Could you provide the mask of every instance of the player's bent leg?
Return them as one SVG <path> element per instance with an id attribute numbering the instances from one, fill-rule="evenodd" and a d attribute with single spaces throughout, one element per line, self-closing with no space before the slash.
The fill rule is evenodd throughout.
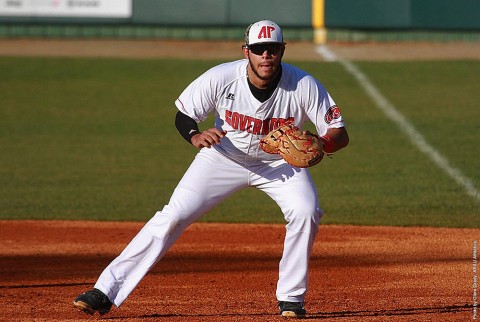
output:
<path id="1" fill-rule="evenodd" d="M 277 285 L 277 298 L 279 301 L 292 302 L 303 302 L 304 300 L 308 285 L 308 264 L 314 241 L 318 231 L 319 222 L 322 212 L 315 201 L 315 199 L 304 198 L 298 196 L 299 203 L 289 206 L 283 206 L 282 210 L 287 221 L 283 252 L 279 267 L 279 279 Z"/>
<path id="2" fill-rule="evenodd" d="M 308 263 L 322 214 L 317 197 L 317 192 L 308 170 L 294 168 L 288 165 L 273 167 L 272 171 L 281 172 L 274 175 L 270 172 L 266 174 L 271 178 L 277 177 L 281 179 L 257 186 L 275 200 L 281 209 L 287 222 L 283 253 L 279 268 L 279 277 L 276 294 L 281 314 L 287 316 L 291 314 L 301 316 L 304 311 L 303 304 L 308 285 Z"/>
<path id="3" fill-rule="evenodd" d="M 305 199 L 304 207 L 298 207 L 294 210 L 283 210 L 290 215 L 286 217 L 288 221 L 284 243 L 284 248 L 281 260 L 279 266 L 279 278 L 277 284 L 277 288 L 276 295 L 281 316 L 286 317 L 301 318 L 306 315 L 306 311 L 304 307 L 305 298 L 308 287 L 308 265 L 315 237 L 318 231 L 319 219 L 321 215 L 321 210 Z M 306 206 L 310 203 L 310 207 Z"/>
<path id="4" fill-rule="evenodd" d="M 117 307 L 120 306 L 145 275 L 165 254 L 171 246 L 180 236 L 185 229 L 176 215 L 172 213 L 167 215 L 161 212 L 157 212 L 153 218 L 149 220 L 146 224 L 127 246 L 118 257 L 113 260 L 104 270 L 101 274 L 94 287 L 100 290 L 110 298 Z"/>
<path id="5" fill-rule="evenodd" d="M 146 224 L 127 246 L 122 253 L 107 266 L 98 279 L 95 287 L 107 295 L 116 306 L 120 306 L 144 276 L 165 254 L 175 241 L 179 238 L 186 228 L 214 206 L 231 194 L 247 185 L 246 180 L 245 169 L 220 155 L 212 149 L 203 149 L 198 155 L 174 191 L 168 204 L 151 219 Z M 224 173 L 228 169 L 228 181 L 224 177 Z"/>

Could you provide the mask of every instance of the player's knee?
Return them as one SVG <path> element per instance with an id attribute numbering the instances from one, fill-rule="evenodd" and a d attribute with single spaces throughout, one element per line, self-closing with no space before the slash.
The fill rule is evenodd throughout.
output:
<path id="1" fill-rule="evenodd" d="M 284 213 L 286 214 L 285 219 L 289 222 L 294 221 L 301 224 L 302 226 L 307 225 L 317 226 L 323 213 L 316 203 L 312 202 L 305 202 L 296 205 Z"/>
<path id="2" fill-rule="evenodd" d="M 159 210 L 154 216 L 146 225 L 147 229 L 151 232 L 151 234 L 159 238 L 164 239 L 170 236 L 179 234 L 188 226 L 182 218 L 174 213 L 163 213 Z"/>

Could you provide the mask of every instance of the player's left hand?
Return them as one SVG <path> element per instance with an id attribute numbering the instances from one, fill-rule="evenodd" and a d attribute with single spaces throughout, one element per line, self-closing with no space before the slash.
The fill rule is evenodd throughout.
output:
<path id="1" fill-rule="evenodd" d="M 219 129 L 215 128 L 210 128 L 198 134 L 194 135 L 191 139 L 191 144 L 200 149 L 205 147 L 209 148 L 214 145 L 220 143 L 220 139 L 226 135 L 226 131 L 220 131 Z"/>

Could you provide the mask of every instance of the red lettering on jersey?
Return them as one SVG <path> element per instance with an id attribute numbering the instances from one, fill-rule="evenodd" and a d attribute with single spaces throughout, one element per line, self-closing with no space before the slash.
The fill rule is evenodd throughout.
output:
<path id="1" fill-rule="evenodd" d="M 226 110 L 225 113 L 225 119 L 226 123 L 230 125 L 230 127 L 232 122 L 231 119 L 232 112 L 228 110 Z"/>
<path id="2" fill-rule="evenodd" d="M 266 38 L 270 39 L 271 37 L 271 32 L 276 29 L 275 28 L 271 26 L 263 26 L 260 31 L 258 35 L 258 39 Z"/>
<path id="3" fill-rule="evenodd" d="M 248 124 L 247 131 L 248 133 L 252 133 L 252 122 L 253 124 L 256 119 L 250 116 L 248 116 Z"/>
<path id="4" fill-rule="evenodd" d="M 252 133 L 256 135 L 260 135 L 261 134 L 261 130 L 263 122 L 262 120 L 258 119 L 254 119 L 254 123 Z"/>
<path id="5" fill-rule="evenodd" d="M 250 116 L 241 114 L 237 112 L 232 112 L 227 110 L 225 113 L 225 122 L 230 125 L 233 129 L 243 131 L 257 135 L 264 135 L 288 122 L 294 123 L 294 117 L 284 118 L 269 118 L 264 120 L 255 118 Z"/>
<path id="6" fill-rule="evenodd" d="M 294 118 L 292 117 L 290 117 L 286 119 L 282 118 L 272 118 L 269 125 L 269 130 L 267 133 L 273 130 L 278 128 L 288 122 L 290 122 L 294 123 Z"/>
<path id="7" fill-rule="evenodd" d="M 279 127 L 278 123 L 278 119 L 276 118 L 272 118 L 269 125 L 269 132 Z"/>
<path id="8" fill-rule="evenodd" d="M 240 114 L 240 119 L 239 128 L 241 131 L 245 131 L 249 129 L 249 121 L 250 121 L 248 116 Z"/>
<path id="9" fill-rule="evenodd" d="M 234 129 L 238 129 L 239 123 L 239 113 L 235 112 L 232 115 L 232 123 L 230 124 Z"/>
<path id="10" fill-rule="evenodd" d="M 262 128 L 261 133 L 263 135 L 267 135 L 269 132 L 270 125 L 271 119 L 265 119 L 267 120 L 263 120 Z"/>

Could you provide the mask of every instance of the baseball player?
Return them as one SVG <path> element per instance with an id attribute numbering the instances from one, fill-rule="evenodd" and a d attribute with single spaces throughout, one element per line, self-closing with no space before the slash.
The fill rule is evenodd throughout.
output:
<path id="1" fill-rule="evenodd" d="M 306 313 L 304 306 L 308 277 L 308 263 L 322 213 L 314 184 L 307 168 L 297 168 L 289 164 L 277 154 L 267 154 L 259 148 L 259 140 L 272 130 L 289 121 L 301 128 L 307 120 L 312 122 L 323 142 L 323 150 L 327 153 L 332 153 L 347 146 L 349 140 L 340 111 L 326 89 L 314 78 L 305 72 L 282 61 L 286 46 L 281 29 L 275 22 L 264 20 L 251 24 L 245 31 L 245 43 L 242 48 L 244 59 L 222 64 L 212 68 L 196 79 L 183 91 L 175 102 L 177 109 L 175 124 L 180 134 L 199 151 L 192 163 L 175 189 L 168 204 L 151 218 L 117 258 L 112 261 L 100 275 L 93 289 L 78 296 L 74 301 L 74 306 L 90 314 L 97 312 L 104 314 L 109 312 L 113 304 L 119 308 L 144 276 L 165 254 L 187 227 L 227 197 L 243 188 L 254 187 L 264 192 L 277 203 L 287 223 L 282 257 L 280 263 L 276 294 L 280 314 L 285 317 L 304 317 Z M 212 112 L 216 118 L 214 127 L 201 132 L 198 126 Z"/>

